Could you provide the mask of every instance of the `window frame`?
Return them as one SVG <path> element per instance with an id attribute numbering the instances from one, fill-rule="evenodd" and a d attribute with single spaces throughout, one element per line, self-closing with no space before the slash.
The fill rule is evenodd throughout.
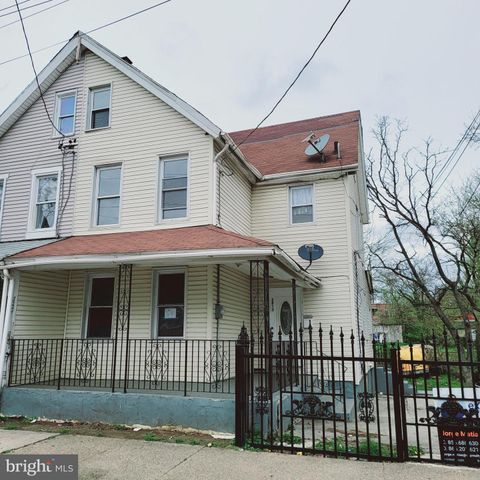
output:
<path id="1" fill-rule="evenodd" d="M 158 339 L 165 340 L 186 339 L 187 315 L 187 301 L 188 279 L 188 269 L 185 267 L 165 267 L 163 268 L 154 268 L 152 272 L 152 310 L 151 333 L 151 338 L 154 340 Z M 184 274 L 184 300 L 183 336 L 158 336 L 158 291 L 159 279 L 160 275 L 177 274 L 179 273 Z"/>
<path id="2" fill-rule="evenodd" d="M 76 128 L 77 110 L 77 89 L 72 90 L 64 91 L 56 93 L 55 100 L 54 123 L 56 128 L 53 128 L 52 137 L 58 137 L 63 136 L 67 137 L 75 135 Z M 74 100 L 73 123 L 73 132 L 68 133 L 59 134 L 60 126 L 59 122 L 60 118 L 60 113 L 61 99 L 70 96 L 74 96 L 75 100 Z"/>
<path id="3" fill-rule="evenodd" d="M 316 214 L 315 207 L 315 184 L 311 183 L 301 184 L 292 185 L 288 187 L 288 194 L 289 216 L 289 225 L 292 226 L 307 225 L 311 225 L 315 223 Z M 310 187 L 312 192 L 311 197 L 311 204 L 293 205 L 292 198 L 294 193 L 292 193 L 295 188 L 303 188 L 306 187 Z M 296 207 L 307 206 L 312 205 L 312 220 L 307 222 L 299 222 L 293 223 L 293 208 Z"/>
<path id="4" fill-rule="evenodd" d="M 31 171 L 31 186 L 29 210 L 28 221 L 26 236 L 27 239 L 32 239 L 49 238 L 56 235 L 56 226 L 58 217 L 59 209 L 60 192 L 62 179 L 62 167 L 55 167 L 53 168 L 48 168 L 38 169 Z M 57 175 L 57 188 L 55 202 L 55 212 L 53 224 L 53 227 L 43 229 L 39 228 L 36 228 L 36 213 L 38 189 L 38 178 L 50 175 Z"/>
<path id="5" fill-rule="evenodd" d="M 112 82 L 88 87 L 87 100 L 87 105 L 86 124 L 85 131 L 88 132 L 96 131 L 111 128 L 112 112 L 112 99 L 113 83 Z M 108 124 L 107 126 L 92 128 L 91 121 L 92 123 L 93 101 L 93 91 L 104 90 L 109 89 L 110 94 L 109 97 L 109 106 L 108 104 L 109 112 Z"/>
<path id="6" fill-rule="evenodd" d="M 90 272 L 86 274 L 84 285 L 84 298 L 83 313 L 81 335 L 82 339 L 89 340 L 103 340 L 114 339 L 114 326 L 117 310 L 117 306 L 116 297 L 118 285 L 118 274 L 113 271 L 102 271 L 98 272 Z M 114 278 L 114 289 L 112 303 L 112 319 L 110 337 L 87 337 L 88 330 L 89 312 L 90 307 L 93 279 L 98 278 Z"/>
<path id="7" fill-rule="evenodd" d="M 158 224 L 175 222 L 188 220 L 190 213 L 190 153 L 179 153 L 181 154 L 163 155 L 159 156 L 157 182 L 157 190 L 156 223 Z M 164 169 L 165 161 L 176 160 L 182 160 L 183 158 L 187 163 L 187 174 L 186 195 L 185 216 L 173 218 L 163 218 L 163 191 Z M 167 191 L 178 190 L 183 190 L 184 188 L 174 189 Z"/>
<path id="8" fill-rule="evenodd" d="M 4 206 L 5 200 L 5 195 L 7 182 L 9 174 L 0 174 L 0 182 L 3 182 L 3 191 L 1 196 L 0 194 L 0 231 L 1 231 L 3 223 Z"/>
<path id="9" fill-rule="evenodd" d="M 94 176 L 93 203 L 91 224 L 93 228 L 102 228 L 117 227 L 121 225 L 122 196 L 123 174 L 123 163 L 116 163 L 114 164 L 106 164 L 98 165 L 94 167 Z M 114 195 L 101 197 L 102 199 L 109 198 L 114 198 L 119 197 L 118 218 L 118 222 L 114 224 L 98 224 L 98 212 L 99 188 L 100 170 L 114 169 L 116 168 L 120 168 L 120 180 L 119 191 L 118 195 Z"/>

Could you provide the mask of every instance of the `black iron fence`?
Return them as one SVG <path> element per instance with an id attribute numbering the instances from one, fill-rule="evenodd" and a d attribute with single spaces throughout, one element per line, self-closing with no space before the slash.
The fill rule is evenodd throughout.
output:
<path id="1" fill-rule="evenodd" d="M 11 339 L 9 381 L 9 386 L 44 385 L 58 388 L 105 389 L 116 391 L 157 390 L 181 392 L 185 395 L 192 393 L 213 393 L 226 394 L 233 393 L 234 385 L 234 363 L 235 341 L 223 340 L 131 339 L 122 341 L 111 339 Z"/>
<path id="2" fill-rule="evenodd" d="M 479 380 L 480 362 L 472 342 L 458 337 L 450 341 L 448 335 L 422 340 L 419 344 L 403 347 L 368 340 L 362 335 L 357 339 L 352 332 L 345 336 L 342 330 L 315 331 L 310 327 L 304 331 L 300 328 L 296 343 L 292 334 L 286 337 L 280 333 L 261 340 L 264 345 L 255 346 L 243 328 L 236 346 L 236 441 L 238 445 L 249 445 L 255 448 L 386 461 L 425 461 L 480 466 L 480 387 Z"/>

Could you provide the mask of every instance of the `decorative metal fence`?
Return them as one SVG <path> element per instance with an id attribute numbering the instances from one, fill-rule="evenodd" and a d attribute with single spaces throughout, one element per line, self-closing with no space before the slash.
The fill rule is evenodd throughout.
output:
<path id="1" fill-rule="evenodd" d="M 108 389 L 114 391 L 123 391 L 156 390 L 181 392 L 185 395 L 193 392 L 226 394 L 233 393 L 233 388 L 235 341 L 221 340 L 131 339 L 122 341 L 111 339 L 11 339 L 9 382 L 10 386 L 40 385 L 61 388 L 96 389 Z"/>
<path id="2" fill-rule="evenodd" d="M 423 461 L 480 466 L 480 411 L 479 357 L 471 342 L 458 338 L 451 340 L 446 333 L 442 338 L 423 339 L 419 344 L 403 347 L 368 341 L 362 335 L 356 339 L 352 331 L 347 337 L 342 330 L 314 331 L 311 326 L 305 330 L 299 329 L 296 343 L 293 336 L 269 335 L 259 347 L 254 345 L 243 328 L 236 347 L 236 441 L 238 446 L 247 444 L 255 448 L 383 461 Z"/>

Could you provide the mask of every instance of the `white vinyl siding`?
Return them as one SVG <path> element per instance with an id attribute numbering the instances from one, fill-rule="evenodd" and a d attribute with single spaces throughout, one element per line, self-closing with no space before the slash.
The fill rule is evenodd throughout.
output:
<path id="1" fill-rule="evenodd" d="M 317 181 L 314 185 L 314 208 L 321 213 L 313 223 L 291 225 L 289 217 L 289 185 L 258 186 L 253 189 L 252 220 L 252 235 L 279 244 L 296 261 L 305 267 L 309 264 L 299 257 L 297 251 L 302 244 L 316 243 L 324 247 L 325 255 L 308 269 L 310 273 L 322 278 L 322 286 L 317 289 L 304 289 L 304 315 L 312 315 L 314 329 L 318 330 L 320 324 L 327 328 L 334 325 L 334 331 L 338 334 L 341 326 L 348 332 L 353 326 L 351 287 L 352 269 L 351 252 L 349 248 L 349 232 L 347 226 L 348 221 L 345 190 L 341 179 Z"/>
<path id="2" fill-rule="evenodd" d="M 68 290 L 68 272 L 20 272 L 18 279 L 15 318 L 12 332 L 14 337 L 19 338 L 62 338 L 64 334 L 65 317 L 67 304 Z"/>
<path id="3" fill-rule="evenodd" d="M 8 188 L 5 197 L 0 241 L 24 240 L 26 234 L 29 213 L 31 185 L 32 180 L 31 175 L 32 170 L 43 168 L 59 167 L 62 163 L 62 153 L 58 148 L 58 137 L 52 137 L 52 126 L 46 117 L 44 107 L 41 100 L 37 100 L 10 129 L 0 140 L 0 172 L 8 175 Z M 82 85 L 84 62 L 82 57 L 78 63 L 74 63 L 52 84 L 43 90 L 46 104 L 53 120 L 57 92 L 70 91 Z M 64 195 L 61 209 L 63 213 L 59 219 L 59 234 L 63 236 L 71 234 L 72 230 L 72 222 L 73 206 L 75 198 L 75 181 L 69 190 L 68 185 L 72 167 L 75 171 L 76 163 L 71 157 L 67 155 L 62 176 L 64 183 Z M 77 95 L 77 107 L 75 119 L 75 131 L 80 130 L 80 119 L 82 119 L 83 101 L 83 91 L 79 87 Z"/>
<path id="4" fill-rule="evenodd" d="M 154 302 L 154 274 L 160 270 L 147 267 L 140 267 L 134 266 L 132 273 L 131 309 L 130 324 L 130 338 L 153 338 L 152 325 L 152 318 Z M 186 277 L 187 281 L 185 303 L 186 318 L 185 325 L 185 338 L 206 338 L 208 313 L 207 298 L 207 291 L 209 284 L 206 266 L 186 267 Z M 88 276 L 95 271 L 77 270 L 71 272 L 69 298 L 66 329 L 66 338 L 77 338 L 81 337 L 84 315 L 84 307 L 87 301 L 86 294 L 87 294 Z M 115 325 L 115 312 L 112 327 L 112 333 L 114 333 Z M 41 278 L 42 272 L 36 272 L 37 279 Z M 111 270 L 110 274 L 115 275 L 116 270 Z M 109 273 L 102 270 L 103 275 Z"/>
<path id="5" fill-rule="evenodd" d="M 112 110 L 110 128 L 81 134 L 79 139 L 81 160 L 78 164 L 77 191 L 75 206 L 75 234 L 92 233 L 90 207 L 93 194 L 92 171 L 94 166 L 116 162 L 122 158 L 122 199 L 121 226 L 111 227 L 111 231 L 132 231 L 170 228 L 177 226 L 203 225 L 211 223 L 213 203 L 211 184 L 213 151 L 213 139 L 190 121 L 110 65 L 91 53 L 86 54 L 85 85 L 112 84 Z M 188 217 L 158 223 L 158 197 L 159 159 L 186 153 L 189 157 L 189 202 Z M 108 227 L 103 227 L 100 232 L 109 231 Z"/>
<path id="6" fill-rule="evenodd" d="M 5 196 L 7 178 L 7 175 L 0 175 L 0 232 L 1 230 L 3 215 L 4 206 Z"/>
<path id="7" fill-rule="evenodd" d="M 218 168 L 217 187 L 217 207 L 220 211 L 220 226 L 226 229 L 245 235 L 251 235 L 252 195 L 252 188 L 250 183 L 245 174 L 228 159 L 224 156 Z"/>

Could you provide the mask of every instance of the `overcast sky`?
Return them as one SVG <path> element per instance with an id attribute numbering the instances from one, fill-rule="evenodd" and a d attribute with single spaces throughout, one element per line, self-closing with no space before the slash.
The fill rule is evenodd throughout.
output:
<path id="1" fill-rule="evenodd" d="M 480 4 L 479 0 L 352 0 L 351 4 L 314 60 L 285 100 L 267 123 L 278 123 L 357 109 L 361 109 L 367 149 L 371 144 L 371 130 L 378 115 L 407 119 L 414 143 L 430 135 L 445 147 L 454 145 L 480 105 L 477 95 L 480 65 L 478 59 Z M 168 4 L 92 34 L 94 38 L 118 54 L 129 56 L 137 67 L 190 103 L 226 131 L 252 127 L 265 115 L 305 62 L 345 2 L 340 0 L 174 0 Z M 69 0 L 63 4 L 24 21 L 33 50 L 68 38 L 77 30 L 86 31 L 153 4 L 155 0 Z M 25 58 L 0 67 L 0 110 L 4 109 L 33 78 L 29 60 Z M 20 22 L 3 28 L 5 24 L 17 19 L 16 14 L 0 17 L 0 62 L 26 53 Z M 452 181 L 458 182 L 478 166 L 479 151 L 469 150 L 460 162 Z M 39 71 L 47 63 L 60 46 L 34 56 Z M 9 7 L 15 0 L 0 0 L 0 8 Z M 42 0 L 30 0 L 24 7 Z M 30 8 L 23 15 L 36 11 Z M 15 11 L 3 10 L 0 15 Z"/>

